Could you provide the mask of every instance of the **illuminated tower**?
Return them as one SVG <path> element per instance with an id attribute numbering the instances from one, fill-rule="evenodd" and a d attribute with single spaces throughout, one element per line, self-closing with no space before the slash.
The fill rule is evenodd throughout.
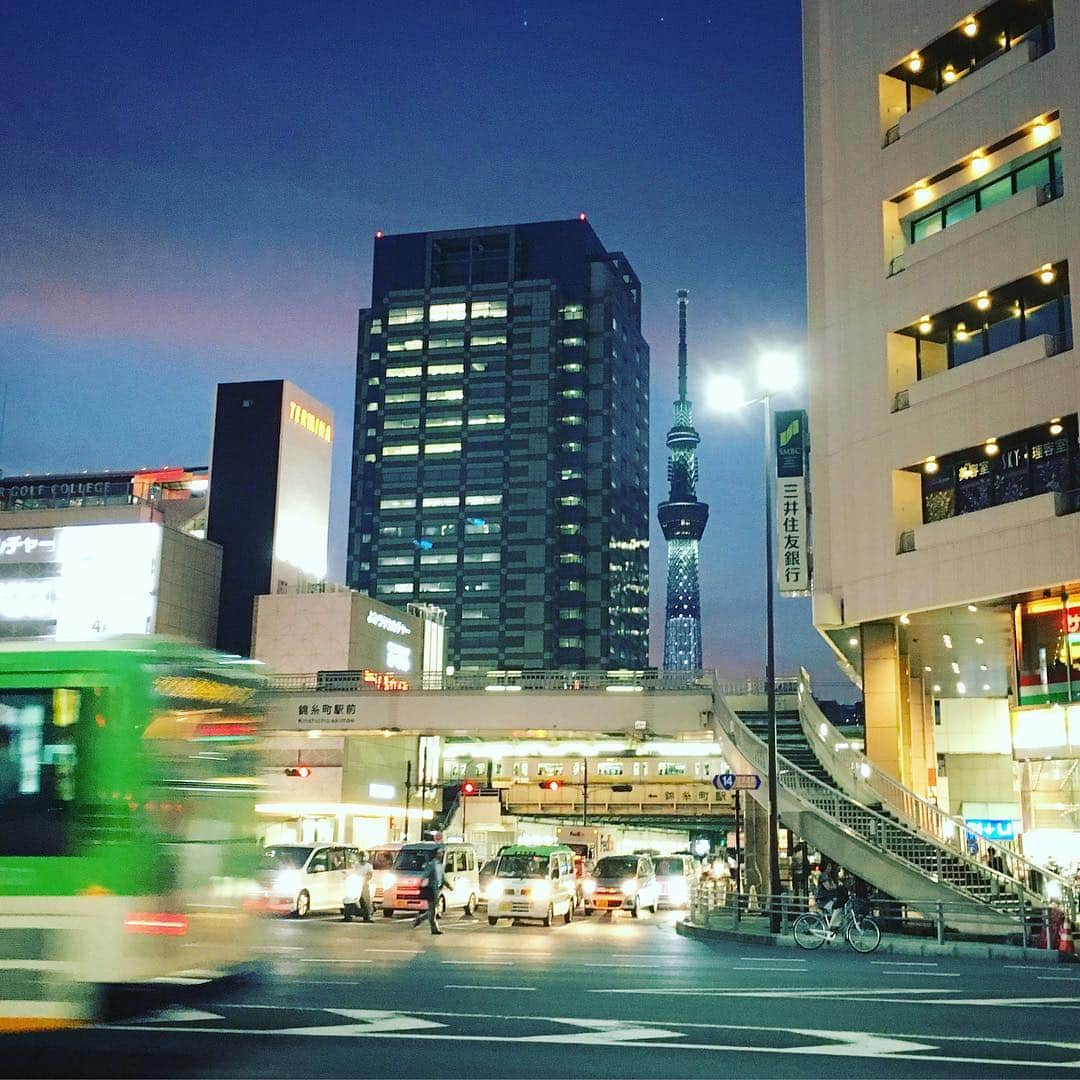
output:
<path id="1" fill-rule="evenodd" d="M 686 311 L 688 292 L 680 289 L 677 294 L 679 322 L 678 371 L 678 397 L 674 404 L 674 422 L 667 435 L 669 454 L 668 475 L 670 483 L 669 499 L 658 507 L 658 518 L 668 545 L 667 594 L 663 667 L 669 670 L 699 670 L 702 664 L 699 571 L 699 543 L 708 520 L 708 506 L 695 497 L 698 466 L 696 449 L 701 439 L 693 425 L 691 403 L 687 396 Z"/>

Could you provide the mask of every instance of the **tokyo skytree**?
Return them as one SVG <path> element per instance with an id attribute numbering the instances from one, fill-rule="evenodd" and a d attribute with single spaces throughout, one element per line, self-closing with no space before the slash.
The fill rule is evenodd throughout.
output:
<path id="1" fill-rule="evenodd" d="M 692 404 L 687 397 L 686 290 L 679 290 L 677 296 L 679 327 L 678 360 L 678 397 L 674 404 L 674 420 L 667 436 L 669 452 L 668 476 L 670 484 L 669 499 L 658 506 L 658 519 L 667 542 L 668 564 L 663 668 L 669 670 L 699 670 L 702 665 L 699 570 L 699 544 L 708 520 L 708 505 L 695 497 L 698 472 L 697 447 L 701 439 L 693 425 Z"/>

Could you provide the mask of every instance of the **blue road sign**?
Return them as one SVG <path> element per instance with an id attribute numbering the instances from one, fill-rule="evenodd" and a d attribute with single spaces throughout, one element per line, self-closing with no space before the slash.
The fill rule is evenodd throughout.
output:
<path id="1" fill-rule="evenodd" d="M 723 774 L 715 774 L 712 778 L 712 784 L 718 790 L 730 791 L 735 790 L 757 790 L 761 785 L 761 778 L 756 774 L 740 774 L 727 773 Z"/>

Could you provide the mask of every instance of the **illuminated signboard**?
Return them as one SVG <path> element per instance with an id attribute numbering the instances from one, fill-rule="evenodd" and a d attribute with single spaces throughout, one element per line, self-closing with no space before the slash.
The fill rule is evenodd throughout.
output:
<path id="1" fill-rule="evenodd" d="M 362 681 L 364 685 L 370 686 L 377 690 L 390 692 L 405 691 L 409 690 L 409 682 L 389 672 L 380 672 L 364 669 L 362 673 Z"/>
<path id="2" fill-rule="evenodd" d="M 367 623 L 395 634 L 404 635 L 410 635 L 412 631 L 409 626 L 398 620 L 383 614 L 374 610 L 368 612 Z"/>
<path id="3" fill-rule="evenodd" d="M 989 840 L 996 840 L 1003 841 L 1016 839 L 1016 821 L 1005 819 L 990 819 L 966 818 L 965 823 L 969 829 Z"/>
<path id="4" fill-rule="evenodd" d="M 411 671 L 411 649 L 397 642 L 386 642 L 385 665 L 392 670 L 405 673 Z"/>
<path id="5" fill-rule="evenodd" d="M 332 440 L 332 425 L 314 414 L 294 401 L 289 402 L 289 420 L 304 428 L 329 444 Z"/>

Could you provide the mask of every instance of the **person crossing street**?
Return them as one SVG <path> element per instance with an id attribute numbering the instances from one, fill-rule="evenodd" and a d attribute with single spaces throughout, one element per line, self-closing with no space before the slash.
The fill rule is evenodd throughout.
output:
<path id="1" fill-rule="evenodd" d="M 419 913 L 413 920 L 413 928 L 417 927 L 427 918 L 430 924 L 432 934 L 436 935 L 444 933 L 439 925 L 439 905 L 444 877 L 443 863 L 444 855 L 443 849 L 439 848 L 433 850 L 422 872 L 421 881 L 421 897 L 427 901 L 427 910 Z"/>

